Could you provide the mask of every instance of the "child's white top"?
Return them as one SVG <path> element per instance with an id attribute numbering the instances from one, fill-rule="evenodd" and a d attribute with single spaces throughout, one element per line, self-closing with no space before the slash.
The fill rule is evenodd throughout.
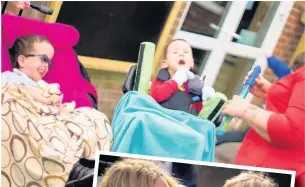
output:
<path id="1" fill-rule="evenodd" d="M 23 84 L 28 86 L 32 86 L 40 84 L 44 84 L 44 85 L 48 84 L 44 81 L 43 80 L 35 81 L 28 77 L 27 75 L 15 68 L 14 68 L 12 72 L 10 71 L 8 71 L 1 73 L 1 85 L 4 85 L 8 83 L 17 84 Z"/>

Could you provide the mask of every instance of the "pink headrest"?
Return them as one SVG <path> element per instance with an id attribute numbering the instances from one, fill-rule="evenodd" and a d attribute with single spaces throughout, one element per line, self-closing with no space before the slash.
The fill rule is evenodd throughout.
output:
<path id="1" fill-rule="evenodd" d="M 5 14 L 1 16 L 3 29 L 8 33 L 5 39 L 9 48 L 11 48 L 15 40 L 20 37 L 33 34 L 42 35 L 48 38 L 53 45 L 56 50 L 64 49 L 66 48 L 75 46 L 79 40 L 79 32 L 75 28 L 71 26 L 58 23 L 47 23 L 40 21 L 13 15 Z"/>
<path id="2" fill-rule="evenodd" d="M 52 60 L 52 67 L 44 78 L 45 81 L 49 83 L 58 83 L 61 85 L 61 89 L 64 94 L 64 102 L 68 102 L 75 100 L 77 104 L 77 107 L 86 106 L 93 106 L 87 95 L 88 92 L 93 95 L 97 100 L 97 93 L 93 86 L 87 81 L 83 79 L 78 66 L 78 60 L 75 52 L 72 47 L 78 43 L 79 37 L 79 32 L 74 27 L 58 23 L 48 23 L 18 16 L 5 14 L 6 15 L 2 15 L 2 47 L 1 58 L 2 72 L 12 69 L 8 53 L 8 49 L 11 48 L 15 40 L 20 37 L 33 34 L 42 35 L 49 39 L 55 49 L 55 54 Z"/>
<path id="3" fill-rule="evenodd" d="M 2 45 L 1 52 L 1 71 L 4 72 L 10 70 L 12 70 L 12 66 L 10 60 L 10 54 L 9 56 L 7 41 L 6 43 L 5 39 L 7 35 L 5 31 L 4 33 L 2 28 L 1 43 L 1 47 Z"/>

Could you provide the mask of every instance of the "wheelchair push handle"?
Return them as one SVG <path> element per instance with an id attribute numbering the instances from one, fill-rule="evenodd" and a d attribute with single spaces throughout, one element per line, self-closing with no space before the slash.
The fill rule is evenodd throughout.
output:
<path id="1" fill-rule="evenodd" d="M 53 14 L 53 10 L 50 8 L 44 5 L 36 5 L 32 4 L 29 2 L 30 5 L 28 6 L 31 8 L 37 10 L 42 13 L 44 14 L 51 15 Z M 1 14 L 4 14 L 8 3 L 8 1 L 4 1 L 3 8 L 2 6 Z M 19 16 L 21 16 L 23 12 L 23 9 L 20 9 L 18 15 Z"/>
<path id="2" fill-rule="evenodd" d="M 50 8 L 44 5 L 36 5 L 30 4 L 30 7 L 33 9 L 37 10 L 42 13 L 49 15 L 52 15 L 53 14 L 53 10 Z"/>

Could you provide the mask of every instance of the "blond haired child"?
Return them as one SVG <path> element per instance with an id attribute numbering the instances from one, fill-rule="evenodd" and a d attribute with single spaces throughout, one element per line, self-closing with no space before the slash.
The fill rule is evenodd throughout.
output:
<path id="1" fill-rule="evenodd" d="M 248 172 L 244 172 L 234 177 L 226 181 L 226 182 L 223 187 L 277 187 L 276 183 L 271 179 L 267 177 L 264 174 L 260 173 Z"/>
<path id="2" fill-rule="evenodd" d="M 139 187 L 137 186 L 146 187 L 177 187 L 180 183 L 170 175 L 166 173 L 153 162 L 144 160 L 136 159 L 124 159 L 126 160 L 119 161 L 106 170 L 105 174 L 99 187 Z"/>

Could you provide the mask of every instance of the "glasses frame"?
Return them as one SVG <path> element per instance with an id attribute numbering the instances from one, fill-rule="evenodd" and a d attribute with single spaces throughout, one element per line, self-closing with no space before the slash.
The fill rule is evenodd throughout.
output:
<path id="1" fill-rule="evenodd" d="M 43 54 L 25 54 L 22 56 L 29 57 L 40 57 L 41 61 L 48 64 L 49 68 L 51 65 L 51 61 L 47 55 Z"/>

